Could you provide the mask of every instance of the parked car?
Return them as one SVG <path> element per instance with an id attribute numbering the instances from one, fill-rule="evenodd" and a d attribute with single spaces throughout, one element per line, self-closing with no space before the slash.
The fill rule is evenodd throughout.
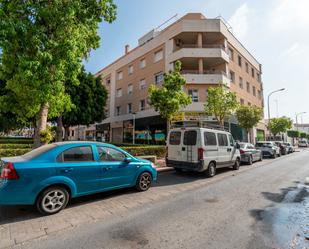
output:
<path id="1" fill-rule="evenodd" d="M 137 158 L 131 155 L 125 151 L 113 145 L 95 142 L 61 142 L 43 146 L 28 153 L 22 156 L 2 158 L 0 162 L 0 170 L 1 174 L 0 181 L 0 205 L 31 205 L 35 204 L 38 210 L 45 215 L 55 214 L 65 208 L 68 203 L 69 199 L 98 192 L 122 188 L 135 186 L 138 191 L 146 191 L 157 178 L 157 172 L 154 165 L 149 161 Z"/>
<path id="2" fill-rule="evenodd" d="M 276 145 L 280 148 L 280 151 L 281 155 L 284 155 L 288 154 L 287 146 L 281 141 L 274 141 Z"/>
<path id="3" fill-rule="evenodd" d="M 261 141 L 256 143 L 256 148 L 262 151 L 262 153 L 263 157 L 267 157 L 276 158 L 278 155 L 280 158 L 281 154 L 280 149 L 274 142 L 268 141 Z"/>
<path id="4" fill-rule="evenodd" d="M 216 168 L 229 167 L 233 167 L 233 169 L 238 170 L 240 166 L 240 158 L 239 145 L 237 145 L 230 133 L 225 131 L 220 130 L 196 127 L 183 127 L 181 128 L 174 128 L 169 131 L 167 142 L 167 151 L 166 164 L 168 167 L 172 167 L 177 171 L 182 171 L 184 170 L 189 171 L 206 172 L 209 177 L 213 177 L 216 173 Z"/>
<path id="5" fill-rule="evenodd" d="M 262 161 L 263 157 L 262 156 L 262 151 L 255 148 L 255 146 L 249 143 L 239 143 L 240 147 L 241 162 L 251 165 L 256 161 Z"/>
<path id="6" fill-rule="evenodd" d="M 285 142 L 284 144 L 286 145 L 288 154 L 295 152 L 295 150 L 294 146 L 290 143 Z"/>
<path id="7" fill-rule="evenodd" d="M 302 140 L 298 142 L 298 147 L 308 147 L 308 142 L 304 140 Z"/>

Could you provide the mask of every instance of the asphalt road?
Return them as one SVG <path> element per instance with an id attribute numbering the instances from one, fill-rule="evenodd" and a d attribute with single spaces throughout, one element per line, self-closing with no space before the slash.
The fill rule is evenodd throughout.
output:
<path id="1" fill-rule="evenodd" d="M 309 248 L 309 187 L 304 184 L 305 178 L 309 176 L 309 149 L 274 160 L 266 160 L 251 169 L 234 173 L 224 172 L 219 175 L 217 180 L 213 180 L 207 185 L 173 195 L 167 200 L 159 201 L 138 209 L 130 210 L 124 215 L 83 225 L 77 228 L 60 232 L 17 246 L 17 248 L 36 248 L 40 249 L 51 248 L 61 248 L 72 249 L 83 248 L 87 249 L 96 248 L 194 248 L 220 249 L 229 248 L 246 248 L 258 249 L 273 248 Z M 195 177 L 199 179 L 203 176 L 196 174 L 175 174 L 175 172 L 160 173 L 158 185 L 171 181 L 175 182 L 185 179 L 194 181 Z M 227 173 L 227 177 L 221 176 Z"/>

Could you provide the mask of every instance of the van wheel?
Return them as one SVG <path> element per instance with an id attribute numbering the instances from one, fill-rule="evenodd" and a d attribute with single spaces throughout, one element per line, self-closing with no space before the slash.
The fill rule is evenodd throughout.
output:
<path id="1" fill-rule="evenodd" d="M 214 162 L 210 162 L 206 171 L 206 173 L 208 177 L 212 177 L 215 176 L 216 172 L 216 166 Z"/>
<path id="2" fill-rule="evenodd" d="M 51 187 L 42 192 L 39 196 L 36 202 L 36 205 L 37 209 L 41 214 L 46 215 L 50 215 L 55 214 L 59 212 L 67 206 L 69 199 L 69 195 L 68 191 L 64 188 L 59 186 L 54 186 L 56 187 Z"/>
<path id="3" fill-rule="evenodd" d="M 150 173 L 148 172 L 144 172 L 140 174 L 137 180 L 136 185 L 136 189 L 141 192 L 143 191 L 147 191 L 150 187 L 152 182 L 152 177 Z"/>
<path id="4" fill-rule="evenodd" d="M 234 171 L 235 170 L 239 170 L 240 166 L 240 160 L 241 159 L 237 158 L 233 166 Z"/>

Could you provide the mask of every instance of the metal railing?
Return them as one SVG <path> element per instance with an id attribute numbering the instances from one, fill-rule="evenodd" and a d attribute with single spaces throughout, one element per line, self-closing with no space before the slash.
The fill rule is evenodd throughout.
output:
<path id="1" fill-rule="evenodd" d="M 185 120 L 183 121 L 175 121 L 171 122 L 171 128 L 197 128 L 195 127 L 202 128 L 214 129 L 216 130 L 229 131 L 229 128 L 224 126 L 219 125 L 209 121 L 199 120 Z"/>
<path id="2" fill-rule="evenodd" d="M 226 72 L 225 72 L 221 70 L 215 70 L 209 69 L 203 70 L 203 73 L 200 73 L 199 70 L 187 70 L 185 69 L 180 71 L 182 72 L 180 73 L 185 74 L 199 74 L 204 75 L 202 74 L 218 75 L 222 75 L 227 76 Z"/>

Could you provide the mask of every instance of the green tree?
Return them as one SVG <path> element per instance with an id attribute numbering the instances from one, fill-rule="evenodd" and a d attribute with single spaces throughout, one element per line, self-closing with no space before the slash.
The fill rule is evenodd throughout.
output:
<path id="1" fill-rule="evenodd" d="M 0 78 L 6 79 L 6 88 L 12 91 L 16 96 L 21 109 L 14 108 L 13 112 L 21 116 L 36 117 L 36 126 L 35 147 L 40 145 L 40 134 L 46 127 L 48 117 L 55 117 L 72 106 L 69 95 L 65 93 L 65 82 L 69 80 L 77 83 L 77 76 L 80 70 L 83 58 L 89 54 L 90 50 L 98 47 L 100 38 L 98 32 L 98 25 L 103 20 L 111 23 L 116 17 L 116 7 L 112 0 L 81 1 L 83 0 L 65 1 L 34 1 L 0 0 L 0 47 L 2 51 L 0 55 Z"/>
<path id="2" fill-rule="evenodd" d="M 95 77 L 90 73 L 85 72 L 84 67 L 78 76 L 79 83 L 77 86 L 74 82 L 66 81 L 66 92 L 71 98 L 71 100 L 74 106 L 70 111 L 65 112 L 57 119 L 58 129 L 57 139 L 58 141 L 62 139 L 62 124 L 65 129 L 65 138 L 67 138 L 68 130 L 70 126 L 85 125 L 89 125 L 98 122 L 102 121 L 105 117 L 104 109 L 105 109 L 108 93 L 106 89 L 103 85 L 100 77 Z"/>
<path id="3" fill-rule="evenodd" d="M 229 117 L 234 113 L 238 106 L 237 100 L 236 98 L 236 94 L 228 91 L 223 85 L 218 86 L 220 87 L 212 87 L 208 89 L 208 97 L 206 102 L 204 105 L 206 114 L 209 115 L 213 115 L 221 126 L 224 126 L 224 120 Z"/>
<path id="4" fill-rule="evenodd" d="M 307 138 L 307 133 L 303 132 L 300 133 L 300 138 Z"/>
<path id="5" fill-rule="evenodd" d="M 245 129 L 248 136 L 248 138 L 250 143 L 249 134 L 249 130 L 251 129 L 258 124 L 258 123 L 262 118 L 262 109 L 257 107 L 251 106 L 240 106 L 236 111 L 236 116 L 240 127 L 244 128 Z"/>
<path id="6" fill-rule="evenodd" d="M 275 136 L 280 133 L 284 133 L 285 132 L 292 127 L 292 123 L 293 124 L 291 119 L 286 117 L 282 117 L 278 118 L 274 118 L 269 121 L 268 128 L 273 135 Z"/>
<path id="7" fill-rule="evenodd" d="M 292 138 L 299 138 L 300 136 L 300 132 L 295 130 L 288 130 L 287 133 L 288 136 Z"/>
<path id="8" fill-rule="evenodd" d="M 167 120 L 168 126 L 168 130 L 171 118 L 178 113 L 179 113 L 180 109 L 185 107 L 191 103 L 191 98 L 183 90 L 184 85 L 185 87 L 186 82 L 185 78 L 180 74 L 181 66 L 181 62 L 177 60 L 174 66 L 174 70 L 164 75 L 164 81 L 161 88 L 154 85 L 150 85 L 149 91 L 150 105 L 154 107 L 155 110 L 159 112 L 161 116 Z"/>

